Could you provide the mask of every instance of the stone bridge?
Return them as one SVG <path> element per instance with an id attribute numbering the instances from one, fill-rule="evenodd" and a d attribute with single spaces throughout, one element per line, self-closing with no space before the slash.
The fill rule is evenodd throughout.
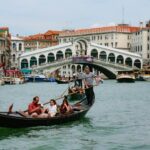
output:
<path id="1" fill-rule="evenodd" d="M 107 76 L 111 78 L 113 77 L 114 78 L 118 70 L 130 70 L 136 68 L 142 68 L 143 63 L 142 59 L 140 55 L 123 50 L 119 49 L 112 48 L 92 43 L 85 39 L 77 39 L 75 41 L 51 47 L 43 48 L 45 49 L 40 49 L 22 54 L 19 59 L 20 69 L 26 68 L 38 70 L 43 70 L 48 69 L 52 71 L 53 71 L 59 68 L 64 65 L 71 64 L 88 64 L 98 69 L 102 72 Z M 92 58 L 92 62 L 88 61 L 82 61 L 82 58 L 87 58 Z M 78 58 L 79 62 L 74 62 L 72 58 Z"/>

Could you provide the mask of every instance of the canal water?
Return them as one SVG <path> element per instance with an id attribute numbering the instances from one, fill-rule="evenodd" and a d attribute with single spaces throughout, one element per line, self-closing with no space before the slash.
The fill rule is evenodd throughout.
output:
<path id="1" fill-rule="evenodd" d="M 18 150 L 22 149 L 27 150 L 150 150 L 150 83 L 146 82 L 139 82 L 128 84 L 126 83 L 122 84 L 118 83 L 114 80 L 109 80 L 105 82 L 98 87 L 95 88 L 96 101 L 93 107 L 88 113 L 85 118 L 79 121 L 74 122 L 61 125 L 57 125 L 49 127 L 36 127 L 21 129 L 14 129 L 0 128 L 0 150 Z M 27 108 L 28 103 L 32 101 L 32 96 L 38 95 L 43 103 L 53 97 L 56 98 L 67 88 L 67 85 L 59 85 L 55 83 L 29 83 L 21 85 L 0 86 L 0 111 L 6 111 L 10 104 L 14 103 L 14 110 L 23 110 Z"/>

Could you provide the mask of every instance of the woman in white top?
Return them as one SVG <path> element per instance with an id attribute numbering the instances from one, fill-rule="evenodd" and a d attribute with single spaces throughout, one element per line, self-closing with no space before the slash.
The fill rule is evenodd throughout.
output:
<path id="1" fill-rule="evenodd" d="M 54 117 L 56 115 L 57 111 L 57 105 L 55 100 L 53 99 L 51 100 L 50 101 L 49 112 L 48 113 L 50 117 Z"/>

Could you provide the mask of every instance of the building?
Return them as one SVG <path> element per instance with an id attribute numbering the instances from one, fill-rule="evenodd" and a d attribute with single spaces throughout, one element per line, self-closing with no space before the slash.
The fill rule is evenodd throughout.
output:
<path id="1" fill-rule="evenodd" d="M 42 34 L 31 35 L 26 37 L 24 37 L 24 45 L 25 51 L 32 51 L 38 49 L 44 48 L 56 45 L 58 44 L 58 39 L 59 31 L 56 31 L 48 30 L 46 33 Z"/>
<path id="2" fill-rule="evenodd" d="M 60 33 L 59 36 L 59 43 L 61 44 L 66 43 L 71 41 L 71 42 L 79 38 L 85 38 L 94 43 L 99 44 L 101 45 L 110 47 L 119 49 L 130 50 L 131 48 L 131 39 L 132 33 L 137 31 L 141 28 L 137 27 L 130 26 L 126 24 L 119 24 L 121 25 L 113 26 L 103 27 L 86 29 L 74 30 L 66 30 Z M 81 44 L 77 45 L 80 46 L 80 45 Z"/>
<path id="3" fill-rule="evenodd" d="M 16 36 L 12 36 L 11 41 L 11 67 L 13 67 L 17 68 L 18 66 L 18 60 L 19 56 L 25 52 L 24 46 L 24 42 L 23 38 Z"/>
<path id="4" fill-rule="evenodd" d="M 10 67 L 10 63 L 11 49 L 11 36 L 9 32 L 9 28 L 7 27 L 0 27 L 0 66 L 5 66 L 3 67 L 8 68 Z"/>
<path id="5" fill-rule="evenodd" d="M 140 29 L 132 34 L 131 47 L 131 51 L 137 53 L 141 55 L 146 65 L 148 62 L 150 65 L 150 21 L 145 25 L 147 26 L 143 27 L 143 24 Z"/>

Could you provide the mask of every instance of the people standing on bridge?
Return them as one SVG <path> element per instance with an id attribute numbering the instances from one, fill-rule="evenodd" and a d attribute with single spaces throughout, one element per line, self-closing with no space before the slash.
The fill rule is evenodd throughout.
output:
<path id="1" fill-rule="evenodd" d="M 85 87 L 85 93 L 87 98 L 88 104 L 88 105 L 92 105 L 93 104 L 93 100 L 95 96 L 93 89 L 93 84 L 95 77 L 96 77 L 94 73 L 90 71 L 90 69 L 87 65 L 84 70 L 83 79 L 83 80 Z"/>

